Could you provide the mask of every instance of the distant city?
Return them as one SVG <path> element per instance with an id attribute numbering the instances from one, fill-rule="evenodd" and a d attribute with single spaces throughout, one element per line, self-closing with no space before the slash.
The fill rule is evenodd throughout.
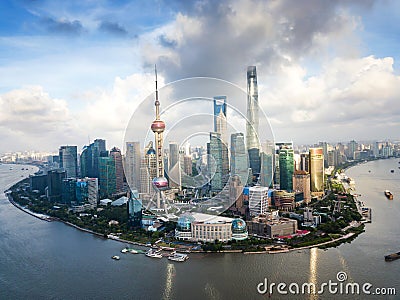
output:
<path id="1" fill-rule="evenodd" d="M 33 152 L 4 153 L 1 157 L 1 163 L 29 163 L 38 165 L 41 169 L 29 178 L 30 189 L 57 207 L 66 206 L 76 214 L 110 205 L 118 206 L 127 205 L 130 226 L 155 231 L 163 227 L 162 222 L 173 221 L 177 222 L 175 237 L 182 240 L 210 242 L 217 240 L 224 242 L 234 239 L 239 240 L 247 239 L 249 233 L 270 236 L 294 234 L 298 231 L 297 223 L 290 219 L 280 218 L 278 213 L 294 211 L 298 206 L 323 199 L 326 195 L 326 176 L 349 162 L 400 156 L 400 143 L 387 141 L 332 143 L 322 142 L 312 145 L 295 145 L 291 142 L 259 141 L 259 109 L 256 66 L 250 66 L 247 70 L 247 121 L 246 132 L 235 132 L 228 137 L 227 126 L 227 97 L 219 95 L 213 98 L 214 132 L 209 132 L 209 142 L 205 145 L 191 145 L 187 142 L 183 144 L 170 141 L 165 145 L 162 135 L 167 124 L 160 120 L 159 108 L 162 103 L 156 86 L 155 119 L 150 126 L 155 135 L 154 142 L 147 143 L 142 150 L 141 141 L 127 141 L 123 152 L 116 146 L 107 151 L 105 139 L 96 139 L 79 152 L 77 145 L 61 145 L 57 154 Z M 261 223 L 260 219 L 265 218 L 274 223 L 268 232 L 258 230 L 251 222 Z M 313 223 L 312 212 L 309 225 L 318 225 L 318 219 Z"/>

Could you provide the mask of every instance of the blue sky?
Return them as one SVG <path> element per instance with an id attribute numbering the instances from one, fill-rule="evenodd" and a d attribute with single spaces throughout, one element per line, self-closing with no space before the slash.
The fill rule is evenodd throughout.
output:
<path id="1" fill-rule="evenodd" d="M 82 147 L 87 141 L 87 136 L 106 138 L 110 145 L 121 146 L 126 125 L 139 103 L 153 91 L 152 67 L 157 62 L 161 84 L 188 77 L 207 76 L 228 80 L 245 88 L 245 71 L 248 65 L 257 65 L 260 89 L 260 103 L 270 119 L 277 140 L 292 140 L 296 143 L 312 143 L 320 140 L 343 141 L 353 139 L 399 139 L 399 104 L 400 2 L 392 0 L 370 1 L 329 1 L 315 0 L 293 1 L 286 0 L 266 1 L 257 0 L 203 1 L 48 1 L 0 1 L 0 103 L 3 108 L 0 114 L 0 152 L 28 149 L 55 150 L 62 144 L 76 144 Z"/>

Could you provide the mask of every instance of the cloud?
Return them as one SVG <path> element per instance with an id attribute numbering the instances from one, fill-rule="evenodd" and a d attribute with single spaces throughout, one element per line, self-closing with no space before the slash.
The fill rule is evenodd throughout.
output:
<path id="1" fill-rule="evenodd" d="M 151 47 L 146 42 L 143 46 L 143 57 L 145 66 L 158 63 L 169 81 L 192 76 L 208 76 L 221 78 L 237 82 L 243 78 L 243 72 L 248 64 L 262 66 L 268 75 L 277 74 L 281 68 L 300 61 L 317 52 L 333 51 L 335 44 L 350 45 L 343 41 L 352 40 L 354 30 L 358 25 L 358 21 L 346 12 L 346 8 L 341 7 L 341 2 L 331 1 L 327 3 L 319 1 L 309 0 L 294 3 L 288 0 L 276 1 L 257 1 L 233 0 L 224 2 L 207 1 L 195 2 L 192 7 L 182 6 L 183 10 L 176 14 L 175 20 L 169 24 L 157 30 L 154 37 L 154 43 Z"/>
<path id="2" fill-rule="evenodd" d="M 100 25 L 99 26 L 99 30 L 103 32 L 117 36 L 121 36 L 119 37 L 125 36 L 128 34 L 127 30 L 119 24 L 114 22 L 106 21 L 101 21 Z"/>
<path id="3" fill-rule="evenodd" d="M 80 35 L 84 30 L 84 29 L 80 21 L 78 20 L 71 21 L 66 19 L 59 19 L 57 20 L 50 17 L 47 17 L 42 19 L 42 23 L 50 33 L 56 34 L 69 35 Z"/>
<path id="4" fill-rule="evenodd" d="M 14 90 L 7 93 L 0 95 L 0 105 L 2 108 L 0 112 L 0 138 L 2 141 L 0 150 L 10 150 L 6 147 L 15 147 L 11 150 L 15 150 L 21 145 L 23 149 L 32 148 L 50 149 L 56 145 L 60 145 L 66 143 L 74 143 L 75 138 L 79 138 L 79 133 L 76 126 L 76 121 L 70 114 L 66 101 L 52 98 L 39 86 L 32 86 Z"/>

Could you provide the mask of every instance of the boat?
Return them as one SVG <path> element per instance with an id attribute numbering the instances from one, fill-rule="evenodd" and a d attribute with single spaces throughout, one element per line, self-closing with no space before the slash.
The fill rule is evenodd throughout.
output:
<path id="1" fill-rule="evenodd" d="M 392 261 L 400 258 L 400 252 L 398 252 L 396 253 L 390 254 L 385 256 L 385 261 Z"/>
<path id="2" fill-rule="evenodd" d="M 115 255 L 111 257 L 112 259 L 116 260 L 120 260 L 120 257 L 117 255 Z"/>
<path id="3" fill-rule="evenodd" d="M 185 261 L 190 257 L 186 254 L 180 253 L 176 253 L 175 251 L 173 252 L 172 252 L 170 256 L 169 255 L 168 260 L 180 262 L 184 262 Z"/>
<path id="4" fill-rule="evenodd" d="M 389 190 L 385 190 L 384 193 L 386 197 L 390 200 L 393 200 L 393 195 Z"/>
<path id="5" fill-rule="evenodd" d="M 160 258 L 164 257 L 160 254 L 160 251 L 156 251 L 152 249 L 148 250 L 150 251 L 147 251 L 145 255 L 152 258 Z"/>

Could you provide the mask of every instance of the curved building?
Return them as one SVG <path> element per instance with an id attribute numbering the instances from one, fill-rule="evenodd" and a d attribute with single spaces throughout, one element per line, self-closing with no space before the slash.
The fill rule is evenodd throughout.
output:
<path id="1" fill-rule="evenodd" d="M 239 218 L 238 219 L 234 219 L 232 222 L 232 239 L 237 240 L 243 240 L 248 238 L 248 233 L 246 223 L 245 221 Z"/>
<path id="2" fill-rule="evenodd" d="M 257 79 L 256 66 L 249 66 L 247 70 L 247 112 L 246 135 L 246 143 L 247 149 L 249 156 L 249 165 L 252 170 L 252 174 L 257 177 L 260 172 L 260 145 L 258 133 L 259 121 L 259 113 L 258 94 Z"/>

